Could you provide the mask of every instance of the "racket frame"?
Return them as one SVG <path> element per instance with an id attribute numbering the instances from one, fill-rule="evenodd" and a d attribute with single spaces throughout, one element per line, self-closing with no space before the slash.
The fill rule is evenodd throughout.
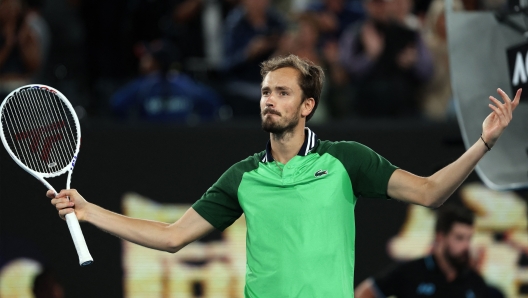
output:
<path id="1" fill-rule="evenodd" d="M 6 150 L 13 160 L 23 169 L 37 179 L 49 189 L 54 191 L 57 196 L 58 192 L 44 179 L 58 176 L 68 172 L 66 189 L 70 189 L 71 177 L 73 169 L 75 165 L 80 148 L 81 135 L 80 124 L 74 108 L 69 101 L 60 91 L 48 86 L 40 84 L 31 84 L 20 87 L 8 94 L 0 105 L 0 138 Z M 1 120 L 3 116 L 4 106 L 12 99 L 15 94 L 28 89 L 39 89 L 46 90 L 54 94 L 65 104 L 72 116 L 77 132 L 76 146 L 72 160 L 61 169 L 50 173 L 44 173 L 33 170 L 20 161 L 8 145 Z M 79 257 L 79 262 L 81 266 L 86 266 L 93 263 L 93 259 L 89 252 L 78 220 L 74 212 L 65 215 L 66 221 Z"/>

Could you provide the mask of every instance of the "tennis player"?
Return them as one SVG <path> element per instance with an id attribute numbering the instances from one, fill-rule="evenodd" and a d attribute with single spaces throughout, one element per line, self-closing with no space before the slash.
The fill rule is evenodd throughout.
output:
<path id="1" fill-rule="evenodd" d="M 75 212 L 79 220 L 91 223 L 103 230 L 134 243 L 155 249 L 174 253 L 215 229 L 224 230 L 244 213 L 247 224 L 247 264 L 245 297 L 354 297 L 353 287 L 355 230 L 354 207 L 358 197 L 377 198 L 390 198 L 434 208 L 440 206 L 459 186 L 471 172 L 477 163 L 493 146 L 512 118 L 512 112 L 519 103 L 521 91 L 517 92 L 513 102 L 503 90 L 498 90 L 503 102 L 491 97 L 491 114 L 484 120 L 482 136 L 475 136 L 476 142 L 457 160 L 429 177 L 420 177 L 400 169 L 364 145 L 354 142 L 336 142 L 319 140 L 314 132 L 306 127 L 306 123 L 313 115 L 319 102 L 324 79 L 322 68 L 295 55 L 267 60 L 261 65 L 262 82 L 260 107 L 263 129 L 271 135 L 265 150 L 233 165 L 219 179 L 178 221 L 170 224 L 126 217 L 109 211 L 88 202 L 76 190 L 63 190 L 51 202 L 58 210 L 61 217 L 70 212 Z M 52 191 L 46 194 L 52 199 Z"/>

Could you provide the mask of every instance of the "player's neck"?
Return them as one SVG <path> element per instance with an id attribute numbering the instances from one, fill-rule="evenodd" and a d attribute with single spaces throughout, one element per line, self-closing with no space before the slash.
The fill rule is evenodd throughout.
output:
<path id="1" fill-rule="evenodd" d="M 438 247 L 434 249 L 434 253 L 435 259 L 439 268 L 444 274 L 448 282 L 451 282 L 457 278 L 457 274 L 458 274 L 457 270 L 452 266 L 450 265 L 448 261 L 443 254 L 440 248 L 439 249 Z"/>
<path id="2" fill-rule="evenodd" d="M 297 155 L 305 140 L 304 126 L 298 125 L 295 129 L 289 132 L 279 135 L 271 133 L 270 138 L 271 145 L 273 158 L 280 163 L 285 164 L 295 156 Z"/>

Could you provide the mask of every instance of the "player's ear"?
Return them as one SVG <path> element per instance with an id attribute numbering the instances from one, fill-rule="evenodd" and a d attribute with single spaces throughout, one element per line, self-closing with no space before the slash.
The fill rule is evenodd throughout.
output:
<path id="1" fill-rule="evenodd" d="M 314 98 L 310 97 L 310 98 L 303 99 L 305 100 L 301 103 L 301 116 L 306 117 L 311 113 L 315 105 L 315 101 Z"/>

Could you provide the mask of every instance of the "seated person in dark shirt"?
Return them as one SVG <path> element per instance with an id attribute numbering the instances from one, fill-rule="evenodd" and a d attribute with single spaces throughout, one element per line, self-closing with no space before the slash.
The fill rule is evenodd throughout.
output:
<path id="1" fill-rule="evenodd" d="M 222 105 L 222 100 L 211 88 L 195 81 L 187 75 L 174 71 L 169 70 L 176 50 L 171 48 L 169 43 L 161 41 L 154 41 L 145 47 L 140 59 L 141 76 L 120 89 L 112 96 L 110 104 L 114 114 L 121 118 L 136 118 L 140 120 L 159 122 L 175 122 L 193 124 L 198 122 L 215 120 Z"/>
<path id="2" fill-rule="evenodd" d="M 231 11 L 227 17 L 225 27 L 226 33 L 225 37 L 223 69 L 226 81 L 225 85 L 226 99 L 233 109 L 235 117 L 240 116 L 252 116 L 260 114 L 257 103 L 260 99 L 261 86 L 260 63 L 270 58 L 277 49 L 279 41 L 285 30 L 287 25 L 283 17 L 271 7 L 270 0 L 242 0 L 239 6 Z"/>
<path id="3" fill-rule="evenodd" d="M 364 281 L 355 289 L 355 298 L 392 297 L 432 297 L 469 298 L 491 297 L 491 291 L 478 273 L 471 268 L 471 263 L 469 249 L 474 230 L 473 224 L 474 220 L 473 214 L 461 207 L 445 206 L 439 209 L 435 230 L 436 235 L 431 254 L 423 258 L 397 265 L 374 277 Z"/>

